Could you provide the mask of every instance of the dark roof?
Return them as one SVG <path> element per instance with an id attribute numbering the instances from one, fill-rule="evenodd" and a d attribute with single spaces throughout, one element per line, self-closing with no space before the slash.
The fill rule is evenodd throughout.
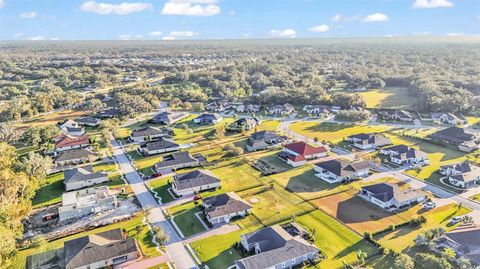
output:
<path id="1" fill-rule="evenodd" d="M 96 116 L 101 118 L 108 117 L 116 117 L 120 114 L 120 110 L 117 108 L 109 108 L 109 109 L 102 111 L 98 112 L 96 115 Z"/>
<path id="2" fill-rule="evenodd" d="M 72 182 L 89 180 L 99 178 L 105 177 L 108 175 L 103 171 L 94 172 L 93 167 L 90 165 L 83 167 L 70 169 L 65 171 L 64 174 L 64 182 L 67 183 Z"/>
<path id="3" fill-rule="evenodd" d="M 296 142 L 289 144 L 285 145 L 285 149 L 286 148 L 300 155 L 306 156 L 321 153 L 323 153 L 327 151 L 324 146 L 316 147 L 311 146 L 304 142 Z"/>
<path id="4" fill-rule="evenodd" d="M 469 226 L 463 227 L 461 226 L 457 228 L 447 233 L 446 232 L 446 237 L 451 240 L 460 245 L 464 250 L 466 254 L 467 258 L 473 259 L 475 262 L 480 263 L 480 256 L 477 249 L 480 249 L 480 226 Z M 474 253 L 468 253 L 472 251 Z"/>
<path id="5" fill-rule="evenodd" d="M 350 136 L 347 138 L 360 140 L 363 145 L 371 144 L 375 144 L 381 146 L 386 145 L 391 143 L 390 139 L 383 134 L 379 133 L 370 133 L 368 134 L 364 133 L 360 133 L 362 134 L 358 134 Z"/>
<path id="6" fill-rule="evenodd" d="M 193 171 L 177 175 L 174 178 L 174 182 L 177 190 L 182 190 L 200 186 L 216 183 L 221 182 L 218 178 L 213 175 L 213 173 L 207 170 L 195 170 Z"/>
<path id="7" fill-rule="evenodd" d="M 180 120 L 180 119 L 185 117 L 188 116 L 188 113 L 184 112 L 176 112 L 164 111 L 157 115 L 152 118 L 151 121 L 157 123 L 162 123 L 166 124 L 174 122 Z"/>
<path id="8" fill-rule="evenodd" d="M 398 187 L 390 184 L 384 183 L 375 184 L 362 187 L 362 189 L 372 193 L 373 197 L 382 201 L 383 202 L 387 202 L 394 198 L 399 202 L 408 201 L 414 198 L 420 197 L 426 195 L 420 190 L 414 189 L 410 187 L 405 189 L 401 189 Z"/>
<path id="9" fill-rule="evenodd" d="M 149 151 L 157 150 L 162 149 L 166 149 L 175 147 L 179 147 L 179 145 L 171 141 L 161 138 L 161 139 L 150 141 L 144 142 L 141 146 L 142 148 L 146 148 Z"/>
<path id="10" fill-rule="evenodd" d="M 401 155 L 397 157 L 401 159 L 418 158 L 425 158 L 429 155 L 428 154 L 424 152 L 414 148 L 411 148 L 405 145 L 397 145 L 383 149 L 386 150 L 396 152 L 397 155 Z"/>
<path id="11" fill-rule="evenodd" d="M 93 156 L 97 157 L 97 155 L 93 152 L 89 150 L 85 149 L 81 148 L 83 149 L 74 149 L 60 152 L 58 156 L 55 158 L 55 162 L 64 161 L 74 160 L 78 159 L 87 158 L 91 156 Z"/>
<path id="12" fill-rule="evenodd" d="M 206 198 L 202 202 L 209 207 L 205 209 L 205 213 L 211 218 L 222 216 L 246 210 L 252 208 L 249 204 L 244 201 L 234 193 L 226 193 L 215 196 Z"/>
<path id="13" fill-rule="evenodd" d="M 204 113 L 202 114 L 196 118 L 194 119 L 199 120 L 201 120 L 203 122 L 212 122 L 217 121 L 223 118 L 218 114 L 216 113 Z"/>
<path id="14" fill-rule="evenodd" d="M 444 140 L 444 141 L 449 143 L 458 145 L 464 142 L 471 141 L 476 139 L 476 136 L 474 134 L 470 133 L 463 128 L 453 126 L 436 132 L 431 134 L 430 137 L 439 140 Z"/>
<path id="15" fill-rule="evenodd" d="M 83 116 L 85 117 L 80 117 L 74 120 L 78 123 L 92 123 L 96 124 L 96 123 L 100 122 L 100 119 L 95 117 L 89 116 Z"/>
<path id="16" fill-rule="evenodd" d="M 351 163 L 342 159 L 336 159 L 332 160 L 329 160 L 324 162 L 320 162 L 315 165 L 319 167 L 320 167 L 338 176 L 347 176 L 355 173 L 359 171 L 369 169 L 370 167 L 369 163 L 366 161 L 362 161 Z"/>
<path id="17" fill-rule="evenodd" d="M 256 140 L 269 140 L 276 139 L 279 137 L 275 132 L 267 131 L 261 131 L 253 133 L 250 136 L 251 139 Z"/>
<path id="18" fill-rule="evenodd" d="M 143 137 L 156 135 L 160 135 L 164 134 L 164 132 L 158 128 L 157 128 L 149 126 L 142 128 L 133 130 L 131 136 L 134 137 Z"/>
<path id="19" fill-rule="evenodd" d="M 128 254 L 137 251 L 136 243 L 134 238 L 124 238 L 121 229 L 116 229 L 110 230 L 100 233 L 86 236 L 64 242 L 65 263 L 66 269 L 76 268 L 111 258 Z"/>
<path id="20" fill-rule="evenodd" d="M 193 157 L 187 152 L 177 152 L 170 154 L 171 155 L 164 156 L 162 161 L 155 164 L 156 169 L 161 169 L 165 167 L 168 167 L 185 163 L 195 162 L 199 161 Z"/>

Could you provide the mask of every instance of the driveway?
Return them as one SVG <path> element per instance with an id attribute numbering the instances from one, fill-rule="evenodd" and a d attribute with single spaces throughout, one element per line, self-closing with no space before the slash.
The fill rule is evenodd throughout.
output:
<path id="1" fill-rule="evenodd" d="M 165 218 L 157 201 L 154 197 L 148 190 L 145 184 L 138 173 L 130 162 L 124 151 L 116 139 L 112 138 L 111 141 L 115 158 L 116 159 L 120 169 L 128 182 L 141 205 L 145 209 L 150 209 L 150 213 L 148 216 L 149 221 L 154 225 L 159 226 L 169 235 L 169 240 L 166 245 L 167 252 L 171 259 L 179 269 L 185 269 L 198 268 L 190 255 L 185 248 L 179 236 L 171 224 Z"/>

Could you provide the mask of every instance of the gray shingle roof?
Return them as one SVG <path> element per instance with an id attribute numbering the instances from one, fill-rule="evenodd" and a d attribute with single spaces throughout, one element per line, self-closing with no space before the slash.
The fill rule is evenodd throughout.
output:
<path id="1" fill-rule="evenodd" d="M 267 140 L 276 139 L 279 137 L 276 133 L 269 131 L 261 131 L 253 133 L 250 136 L 251 139 L 256 140 Z"/>
<path id="2" fill-rule="evenodd" d="M 188 163 L 198 162 L 198 160 L 194 158 L 187 152 L 176 152 L 166 156 L 164 156 L 162 161 L 155 164 L 155 169 L 159 170 L 163 168 Z"/>
<path id="3" fill-rule="evenodd" d="M 106 177 L 107 173 L 102 171 L 94 172 L 93 167 L 91 165 L 83 167 L 70 169 L 65 171 L 64 174 L 64 182 L 66 183 L 73 182 L 90 180 L 98 178 Z"/>
<path id="4" fill-rule="evenodd" d="M 415 189 L 411 188 L 401 189 L 396 186 L 392 186 L 391 184 L 383 183 L 374 184 L 362 187 L 362 189 L 366 190 L 371 193 L 375 198 L 380 200 L 383 202 L 387 202 L 394 198 L 399 202 L 407 201 L 426 195 L 422 191 Z"/>
<path id="5" fill-rule="evenodd" d="M 175 185 L 178 190 L 182 190 L 200 186 L 217 183 L 221 181 L 213 175 L 213 173 L 207 170 L 195 170 L 193 171 L 177 175 L 174 177 L 174 181 Z"/>
<path id="6" fill-rule="evenodd" d="M 157 135 L 161 135 L 165 133 L 163 131 L 159 129 L 154 127 L 149 126 L 139 129 L 133 130 L 131 136 L 134 137 L 143 137 Z"/>
<path id="7" fill-rule="evenodd" d="M 315 165 L 330 172 L 338 176 L 346 176 L 351 175 L 357 172 L 370 168 L 370 164 L 366 161 L 362 161 L 351 163 L 342 159 L 333 159 L 335 160 L 330 160 L 318 163 Z"/>
<path id="8" fill-rule="evenodd" d="M 205 213 L 211 218 L 213 218 L 247 210 L 253 208 L 249 204 L 244 201 L 234 193 L 226 193 L 215 196 L 206 198 L 202 202 L 210 207 L 205 209 Z"/>
<path id="9" fill-rule="evenodd" d="M 145 148 L 149 151 L 159 150 L 162 149 L 166 149 L 175 147 L 179 147 L 179 145 L 171 141 L 164 139 L 157 139 L 159 140 L 150 141 L 146 142 L 141 145 L 141 147 Z"/>
<path id="10" fill-rule="evenodd" d="M 97 155 L 93 152 L 87 149 L 81 148 L 83 149 L 74 149 L 60 152 L 58 156 L 55 158 L 55 162 L 66 161 L 75 160 L 83 158 L 87 158 L 91 156 L 93 156 L 97 157 Z"/>
<path id="11" fill-rule="evenodd" d="M 85 117 L 80 117 L 74 120 L 78 123 L 90 123 L 94 124 L 100 122 L 100 119 L 95 117 L 89 116 L 83 116 Z"/>
<path id="12" fill-rule="evenodd" d="M 462 128 L 454 126 L 435 132 L 429 136 L 431 137 L 438 140 L 445 141 L 445 142 L 458 145 L 464 142 L 471 141 L 476 139 L 476 136 L 474 134 L 470 133 L 463 128 Z"/>

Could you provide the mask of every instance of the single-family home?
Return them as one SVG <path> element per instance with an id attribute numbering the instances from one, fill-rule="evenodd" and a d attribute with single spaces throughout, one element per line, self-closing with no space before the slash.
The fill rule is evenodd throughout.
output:
<path id="1" fill-rule="evenodd" d="M 456 253 L 458 258 L 463 257 L 469 260 L 473 266 L 480 265 L 480 225 L 469 225 L 467 226 L 461 226 L 454 229 L 446 233 L 443 237 L 436 240 L 440 249 L 444 249 L 446 247 L 452 248 Z"/>
<path id="2" fill-rule="evenodd" d="M 121 111 L 117 108 L 110 108 L 99 112 L 94 116 L 101 119 L 117 118 L 121 116 Z"/>
<path id="3" fill-rule="evenodd" d="M 445 124 L 452 125 L 458 125 L 467 124 L 467 122 L 466 120 L 456 116 L 455 114 L 451 113 L 433 113 L 432 112 L 431 117 L 433 121 Z"/>
<path id="4" fill-rule="evenodd" d="M 335 107 L 334 109 L 332 106 L 318 105 L 307 105 L 303 107 L 303 111 L 311 115 L 322 117 L 326 117 L 332 115 L 334 112 Z M 338 108 L 337 106 L 338 110 L 336 111 L 340 110 L 339 106 Z"/>
<path id="5" fill-rule="evenodd" d="M 90 146 L 89 136 L 87 135 L 77 136 L 79 137 L 64 135 L 66 134 L 61 134 L 55 138 L 55 155 L 56 155 L 60 152 L 73 149 L 86 148 Z"/>
<path id="6" fill-rule="evenodd" d="M 270 131 L 264 131 L 266 130 L 257 132 L 251 134 L 248 140 L 247 139 L 246 147 L 247 151 L 253 151 L 262 150 L 279 145 L 280 145 L 285 142 L 288 138 L 284 136 L 280 136 L 274 132 Z"/>
<path id="7" fill-rule="evenodd" d="M 189 195 L 197 193 L 206 190 L 215 189 L 220 187 L 221 183 L 219 179 L 209 170 L 195 170 L 190 172 L 175 175 L 173 181 L 172 186 L 172 190 L 176 195 L 181 196 Z"/>
<path id="8" fill-rule="evenodd" d="M 88 116 L 83 116 L 85 117 L 80 117 L 74 120 L 74 121 L 78 123 L 78 125 L 83 126 L 96 127 L 100 125 L 101 119 L 96 117 Z"/>
<path id="9" fill-rule="evenodd" d="M 407 207 L 423 201 L 426 199 L 426 195 L 423 191 L 409 187 L 405 188 L 401 188 L 395 185 L 384 183 L 372 184 L 374 185 L 363 186 L 359 192 L 359 196 L 376 205 L 381 207 L 385 209 L 397 209 Z"/>
<path id="10" fill-rule="evenodd" d="M 379 115 L 384 119 L 391 120 L 408 122 L 412 122 L 414 119 L 414 118 L 411 114 L 411 113 L 405 110 L 386 110 L 379 113 Z"/>
<path id="11" fill-rule="evenodd" d="M 407 164 L 420 166 L 429 165 L 428 154 L 424 152 L 414 148 L 409 147 L 405 145 L 396 145 L 390 147 L 384 148 L 380 150 L 380 154 L 389 156 L 389 160 L 393 163 L 400 165 Z"/>
<path id="12" fill-rule="evenodd" d="M 274 225 L 249 233 L 241 235 L 240 243 L 244 249 L 253 255 L 235 261 L 235 265 L 237 269 L 283 269 L 292 268 L 296 266 L 301 265 L 306 261 L 313 260 L 318 256 L 319 249 L 302 238 L 303 233 L 293 228 L 286 229 L 279 225 Z"/>
<path id="13" fill-rule="evenodd" d="M 338 183 L 352 180 L 363 177 L 368 176 L 370 171 L 370 165 L 368 161 L 364 161 L 350 162 L 346 160 L 340 159 L 335 159 L 322 162 L 316 163 L 313 169 L 317 172 L 315 176 L 329 183 Z"/>
<path id="14" fill-rule="evenodd" d="M 377 149 L 377 148 L 392 144 L 390 139 L 383 134 L 381 133 L 362 133 L 353 135 L 347 137 L 346 140 L 347 141 L 351 142 L 353 146 L 359 149 L 366 150 L 373 149 Z"/>
<path id="15" fill-rule="evenodd" d="M 458 147 L 461 151 L 468 152 L 478 149 L 478 138 L 476 134 L 467 130 L 464 128 L 457 127 L 452 125 L 451 127 L 435 132 L 429 135 L 429 138 L 436 142 L 453 145 Z"/>
<path id="16" fill-rule="evenodd" d="M 155 140 L 146 141 L 141 143 L 139 147 L 139 151 L 143 154 L 147 156 L 157 154 L 176 151 L 180 150 L 180 145 L 173 142 L 167 139 L 161 137 Z"/>
<path id="17" fill-rule="evenodd" d="M 150 123 L 157 124 L 161 124 L 165 125 L 172 124 L 181 120 L 189 116 L 189 113 L 185 112 L 178 112 L 164 111 L 155 116 L 151 119 L 149 121 Z"/>
<path id="18" fill-rule="evenodd" d="M 114 209 L 117 207 L 117 200 L 115 191 L 110 190 L 108 186 L 101 186 L 97 187 L 94 187 L 67 192 L 62 195 L 62 206 L 58 207 L 59 218 L 60 222 L 74 218 L 80 218 L 93 213 L 94 214 Z"/>
<path id="19" fill-rule="evenodd" d="M 85 134 L 85 128 L 81 126 L 76 122 L 72 120 L 68 120 L 63 123 L 59 125 L 60 131 L 61 129 L 62 134 L 69 136 L 81 136 Z"/>
<path id="20" fill-rule="evenodd" d="M 240 133 L 254 129 L 255 127 L 261 123 L 261 122 L 258 118 L 254 117 L 248 117 L 244 118 L 241 118 L 230 124 L 226 127 L 226 132 Z"/>
<path id="21" fill-rule="evenodd" d="M 26 259 L 26 269 L 51 269 L 55 268 L 62 269 L 91 269 L 112 268 L 116 265 L 137 259 L 142 254 L 135 238 L 128 238 L 119 228 L 81 237 L 63 242 L 63 248 L 52 250 L 29 256 Z"/>
<path id="22" fill-rule="evenodd" d="M 159 162 L 155 164 L 155 170 L 160 173 L 163 171 L 168 170 L 175 170 L 183 168 L 191 167 L 195 167 L 200 165 L 200 163 L 198 159 L 192 156 L 187 152 L 175 152 L 171 154 L 163 157 L 162 161 Z"/>
<path id="23" fill-rule="evenodd" d="M 98 159 L 98 155 L 94 152 L 88 149 L 82 148 L 78 149 L 73 149 L 59 152 L 53 161 L 56 166 L 73 165 L 90 162 L 92 162 Z"/>
<path id="24" fill-rule="evenodd" d="M 223 119 L 223 117 L 216 113 L 204 113 L 194 119 L 193 120 L 194 123 L 200 124 L 211 125 L 221 122 Z"/>
<path id="25" fill-rule="evenodd" d="M 478 185 L 480 182 L 480 168 L 479 166 L 467 161 L 463 162 L 449 165 L 445 165 L 440 168 L 440 174 L 447 176 L 449 183 L 457 187 L 466 188 Z"/>
<path id="26" fill-rule="evenodd" d="M 153 140 L 164 137 L 168 135 L 165 131 L 159 128 L 149 126 L 133 130 L 129 138 L 130 141 L 135 142 L 141 142 L 151 140 Z"/>
<path id="27" fill-rule="evenodd" d="M 304 142 L 300 141 L 301 142 L 296 142 L 284 145 L 283 151 L 277 154 L 279 158 L 285 161 L 292 166 L 297 167 L 305 164 L 308 160 L 312 160 L 328 156 L 327 155 L 327 149 L 322 146 L 312 146 Z"/>
<path id="28" fill-rule="evenodd" d="M 243 112 L 250 113 L 256 113 L 260 111 L 261 107 L 260 105 L 250 104 L 247 105 L 246 104 Z"/>
<path id="29" fill-rule="evenodd" d="M 270 108 L 269 108 L 268 112 L 271 114 L 280 115 L 288 115 L 292 114 L 295 110 L 294 106 L 288 103 L 286 103 L 282 105 L 275 105 Z"/>
<path id="30" fill-rule="evenodd" d="M 203 199 L 204 212 L 208 221 L 213 225 L 221 223 L 228 223 L 234 218 L 243 217 L 251 212 L 252 206 L 247 202 L 241 198 L 234 192 L 228 192 L 226 193 L 210 197 Z"/>
<path id="31" fill-rule="evenodd" d="M 223 103 L 222 102 L 214 101 L 216 102 L 208 103 L 205 107 L 205 108 L 207 111 L 220 112 L 224 112 L 226 109 Z"/>
<path id="32" fill-rule="evenodd" d="M 85 187 L 89 187 L 94 185 L 103 183 L 108 182 L 108 174 L 104 171 L 99 171 L 95 172 L 92 166 L 88 165 L 83 167 L 70 169 L 64 172 L 64 186 L 66 191 L 77 190 Z"/>

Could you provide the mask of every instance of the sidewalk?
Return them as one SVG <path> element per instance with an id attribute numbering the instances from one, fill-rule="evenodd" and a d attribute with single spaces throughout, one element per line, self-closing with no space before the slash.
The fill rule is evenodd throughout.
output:
<path id="1" fill-rule="evenodd" d="M 144 269 L 152 267 L 156 265 L 158 265 L 163 264 L 170 261 L 169 256 L 165 254 L 165 255 L 155 257 L 147 259 L 142 259 L 129 264 L 124 266 L 121 265 L 117 267 L 114 268 L 116 269 Z"/>

